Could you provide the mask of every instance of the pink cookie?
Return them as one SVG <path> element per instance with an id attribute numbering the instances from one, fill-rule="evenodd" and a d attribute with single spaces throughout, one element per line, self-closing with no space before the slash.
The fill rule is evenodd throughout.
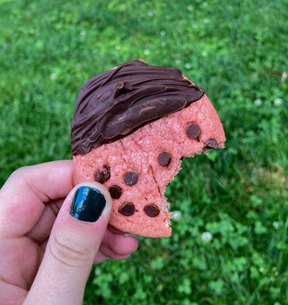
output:
<path id="1" fill-rule="evenodd" d="M 178 69 L 167 69 L 156 67 L 151 67 L 139 61 L 135 61 L 120 66 L 115 69 L 101 74 L 85 83 L 80 92 L 75 109 L 71 132 L 73 157 L 79 182 L 95 180 L 103 184 L 108 188 L 113 199 L 113 206 L 110 221 L 111 225 L 122 231 L 148 237 L 167 237 L 171 235 L 169 205 L 164 195 L 167 184 L 172 181 L 181 168 L 181 160 L 185 157 L 192 157 L 208 148 L 213 149 L 224 148 L 225 137 L 222 125 L 216 112 L 206 95 L 197 87 L 181 74 Z"/>

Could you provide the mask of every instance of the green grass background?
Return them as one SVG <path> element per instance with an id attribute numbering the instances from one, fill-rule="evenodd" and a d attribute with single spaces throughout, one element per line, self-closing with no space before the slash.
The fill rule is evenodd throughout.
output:
<path id="1" fill-rule="evenodd" d="M 155 1 L 55 0 L 34 0 L 0 1 L 0 186 L 17 167 L 49 161 L 70 158 L 70 126 L 75 102 L 79 89 L 88 78 L 127 61 L 141 59 L 151 65 L 180 68 L 182 72 L 207 93 L 219 114 L 227 136 L 226 149 L 184 161 L 182 170 L 165 192 L 171 204 L 171 211 L 182 211 L 182 220 L 172 223 L 173 233 L 171 238 L 157 239 L 139 238 L 139 250 L 127 260 L 122 262 L 108 261 L 94 268 L 87 285 L 84 304 L 165 304 L 170 305 L 247 304 L 276 305 L 288 304 L 288 255 L 287 242 L 288 188 L 287 183 L 288 123 L 288 0 L 237 0 L 233 1 L 215 0 L 200 1 L 160 0 Z M 201 239 L 202 232 L 210 232 L 214 238 L 208 243 Z"/>

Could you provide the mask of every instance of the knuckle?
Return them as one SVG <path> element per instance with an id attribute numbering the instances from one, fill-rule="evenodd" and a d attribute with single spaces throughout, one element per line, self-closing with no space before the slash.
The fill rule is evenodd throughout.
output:
<path id="1" fill-rule="evenodd" d="M 30 181 L 29 181 L 31 177 L 30 176 L 31 171 L 33 166 L 25 166 L 20 168 L 19 168 L 12 173 L 7 181 L 20 183 L 24 183 L 24 185 L 28 185 L 30 188 Z"/>
<path id="2" fill-rule="evenodd" d="M 62 264 L 67 265 L 71 267 L 77 267 L 81 268 L 91 264 L 90 260 L 90 256 L 89 247 L 81 238 L 76 236 L 72 236 L 72 234 L 64 234 L 58 231 L 52 238 L 50 245 L 50 251 L 55 260 Z"/>
<path id="3" fill-rule="evenodd" d="M 23 167 L 17 169 L 10 175 L 10 179 L 17 179 L 25 177 L 27 174 L 28 169 L 29 171 L 29 167 L 27 166 Z"/>

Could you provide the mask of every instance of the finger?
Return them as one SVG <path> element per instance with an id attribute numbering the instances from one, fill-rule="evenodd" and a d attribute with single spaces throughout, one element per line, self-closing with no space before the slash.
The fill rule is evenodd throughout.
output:
<path id="1" fill-rule="evenodd" d="M 95 258 L 94 259 L 93 264 L 99 264 L 105 261 L 110 259 L 112 257 L 109 257 L 102 252 L 101 249 L 102 243 L 101 245 L 98 252 L 97 253 Z M 48 243 L 48 239 L 47 239 L 41 243 L 40 246 L 44 253 L 45 251 Z"/>
<path id="2" fill-rule="evenodd" d="M 127 258 L 132 254 L 128 253 L 130 254 L 123 254 L 123 255 L 115 253 L 115 252 L 103 244 L 101 244 L 100 248 L 100 252 L 105 256 L 114 260 L 123 260 Z M 94 263 L 96 262 L 99 263 L 96 259 L 95 257 Z"/>
<path id="3" fill-rule="evenodd" d="M 109 226 L 105 233 L 100 247 L 100 251 L 97 254 L 94 260 L 94 264 L 98 264 L 103 262 L 111 258 L 115 260 L 122 260 L 128 258 L 131 254 L 137 250 L 138 244 L 138 238 L 131 236 L 124 236 L 122 231 L 120 231 L 110 226 Z M 47 245 L 48 239 L 47 239 L 40 244 L 41 248 L 45 251 Z M 116 231 L 118 233 L 112 233 Z"/>
<path id="4" fill-rule="evenodd" d="M 22 288 L 0 280 L 0 304 L 10 305 L 21 304 L 22 304 L 27 294 L 27 290 L 26 290 Z"/>
<path id="5" fill-rule="evenodd" d="M 132 236 L 126 236 L 120 231 L 116 233 L 113 232 L 115 232 L 115 228 L 113 228 L 109 227 L 108 230 L 106 230 L 102 243 L 104 245 L 112 251 L 117 255 L 125 255 L 130 254 L 137 250 L 138 246 L 138 240 L 136 237 Z"/>
<path id="6" fill-rule="evenodd" d="M 120 234 L 124 234 L 127 232 L 124 232 L 120 230 L 119 230 L 114 227 L 110 225 L 109 224 L 107 229 L 111 231 L 113 233 Z"/>
<path id="7" fill-rule="evenodd" d="M 40 246 L 44 253 L 46 250 L 46 249 L 48 242 L 49 239 L 48 238 L 45 240 L 41 243 L 40 243 L 39 247 Z"/>
<path id="8" fill-rule="evenodd" d="M 77 184 L 77 180 L 72 159 L 65 161 L 56 161 L 22 168 L 14 172 L 9 178 L 0 191 L 0 237 L 18 237 L 27 234 L 36 224 L 40 218 L 45 208 L 45 203 L 57 199 L 66 197 L 73 187 Z"/>
<path id="9" fill-rule="evenodd" d="M 63 203 L 64 199 L 60 199 L 58 200 L 54 200 L 46 204 L 43 212 L 41 216 L 36 224 L 32 229 L 31 231 L 26 234 L 26 236 L 33 240 L 34 242 L 41 243 L 49 237 L 52 228 L 56 218 Z"/>
<path id="10" fill-rule="evenodd" d="M 51 232 L 43 259 L 36 277 L 26 299 L 28 304 L 66 304 L 73 305 L 82 303 L 83 296 L 86 283 L 93 264 L 94 259 L 98 251 L 108 224 L 111 210 L 112 202 L 110 195 L 106 188 L 102 185 L 96 182 L 87 182 L 81 184 L 74 188 L 65 200 L 57 217 Z"/>
<path id="11" fill-rule="evenodd" d="M 94 259 L 93 265 L 94 263 L 95 265 L 101 263 L 110 259 L 111 257 L 104 254 L 106 250 L 102 251 L 102 246 L 101 244 L 99 251 L 97 253 L 96 257 Z M 128 258 L 129 258 L 130 254 L 126 255 L 117 255 L 117 258 L 115 253 L 113 253 L 113 257 L 115 254 L 115 260 L 124 260 Z"/>

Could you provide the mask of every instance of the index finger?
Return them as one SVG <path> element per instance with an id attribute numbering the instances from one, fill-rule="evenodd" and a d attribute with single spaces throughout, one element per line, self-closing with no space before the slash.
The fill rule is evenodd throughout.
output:
<path id="1" fill-rule="evenodd" d="M 61 198 L 65 198 L 74 186 L 78 183 L 72 159 L 64 161 L 57 161 L 45 163 L 33 166 L 23 167 L 13 173 L 6 182 L 0 191 L 0 237 L 18 237 L 27 234 L 35 225 L 41 216 L 47 202 Z"/>

